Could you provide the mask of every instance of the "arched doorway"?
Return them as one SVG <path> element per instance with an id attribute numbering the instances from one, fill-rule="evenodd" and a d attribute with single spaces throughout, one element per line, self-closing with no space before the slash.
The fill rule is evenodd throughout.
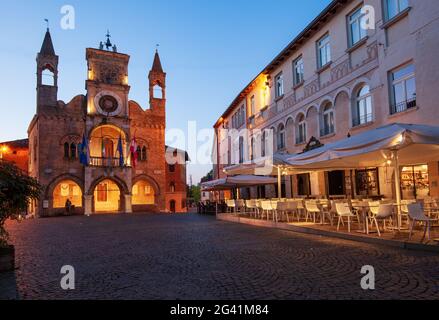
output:
<path id="1" fill-rule="evenodd" d="M 122 210 L 121 192 L 120 187 L 113 181 L 109 179 L 105 179 L 96 185 L 93 195 L 94 195 L 94 213 L 107 213 L 118 212 Z"/>
<path id="2" fill-rule="evenodd" d="M 135 205 L 155 205 L 155 191 L 153 187 L 148 181 L 144 180 L 139 180 L 133 185 L 132 192 L 132 204 Z"/>
<path id="3" fill-rule="evenodd" d="M 53 191 L 53 208 L 58 209 L 65 208 L 67 200 L 70 200 L 72 206 L 79 208 L 83 207 L 82 198 L 82 192 L 81 188 L 77 183 L 72 180 L 67 179 L 59 182 L 56 186 Z"/>

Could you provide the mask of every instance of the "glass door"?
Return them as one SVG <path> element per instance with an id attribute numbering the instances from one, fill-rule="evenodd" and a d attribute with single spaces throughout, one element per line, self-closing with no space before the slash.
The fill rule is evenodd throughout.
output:
<path id="1" fill-rule="evenodd" d="M 429 188 L 429 184 L 428 165 L 419 165 L 417 166 L 407 166 L 402 168 L 401 179 L 401 183 L 402 197 L 407 200 L 414 199 L 423 199 L 429 196 L 430 189 Z"/>

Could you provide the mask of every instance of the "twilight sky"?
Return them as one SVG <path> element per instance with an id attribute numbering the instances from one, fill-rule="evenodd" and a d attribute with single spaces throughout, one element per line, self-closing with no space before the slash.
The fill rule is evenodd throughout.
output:
<path id="1" fill-rule="evenodd" d="M 181 129 L 187 132 L 187 121 L 196 121 L 198 129 L 210 128 L 240 91 L 328 4 L 331 0 L 277 0 L 273 1 L 251 0 L 143 0 L 114 1 L 108 0 L 78 1 L 38 0 L 0 1 L 0 61 L 3 72 L 0 82 L 2 94 L 1 106 L 0 141 L 14 140 L 27 137 L 27 127 L 35 112 L 36 55 L 41 46 L 46 26 L 43 19 L 49 18 L 56 53 L 60 56 L 58 98 L 67 102 L 79 94 L 85 94 L 86 65 L 85 47 L 98 47 L 99 42 L 105 40 L 106 29 L 110 29 L 112 40 L 121 52 L 131 55 L 129 75 L 131 90 L 130 98 L 140 103 L 144 108 L 148 108 L 148 72 L 151 67 L 155 48 L 158 43 L 163 66 L 167 75 L 167 129 Z M 73 5 L 76 16 L 74 30 L 62 30 L 60 23 L 63 16 L 60 11 L 64 5 Z M 194 184 L 210 170 L 211 166 L 191 164 L 188 169 L 188 180 L 192 174 Z"/>

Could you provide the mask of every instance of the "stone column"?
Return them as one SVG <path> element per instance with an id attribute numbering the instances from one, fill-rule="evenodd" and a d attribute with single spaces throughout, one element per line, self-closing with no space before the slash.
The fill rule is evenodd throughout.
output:
<path id="1" fill-rule="evenodd" d="M 125 213 L 130 213 L 134 212 L 132 210 L 132 196 L 130 195 L 125 195 Z"/>
<path id="2" fill-rule="evenodd" d="M 85 202 L 84 206 L 85 212 L 83 213 L 88 216 L 92 214 L 92 200 L 93 196 L 89 195 L 85 195 L 84 198 L 84 202 Z"/>

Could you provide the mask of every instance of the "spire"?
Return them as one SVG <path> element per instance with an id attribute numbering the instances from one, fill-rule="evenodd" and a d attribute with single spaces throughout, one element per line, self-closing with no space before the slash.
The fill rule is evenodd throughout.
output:
<path id="1" fill-rule="evenodd" d="M 49 29 L 48 27 L 47 29 L 42 46 L 40 52 L 41 55 L 54 56 L 56 55 L 55 52 Z"/>
<path id="2" fill-rule="evenodd" d="M 152 69 L 151 71 L 156 72 L 163 73 L 163 70 L 161 62 L 158 51 L 158 49 L 156 49 L 156 51 L 153 64 Z"/>

